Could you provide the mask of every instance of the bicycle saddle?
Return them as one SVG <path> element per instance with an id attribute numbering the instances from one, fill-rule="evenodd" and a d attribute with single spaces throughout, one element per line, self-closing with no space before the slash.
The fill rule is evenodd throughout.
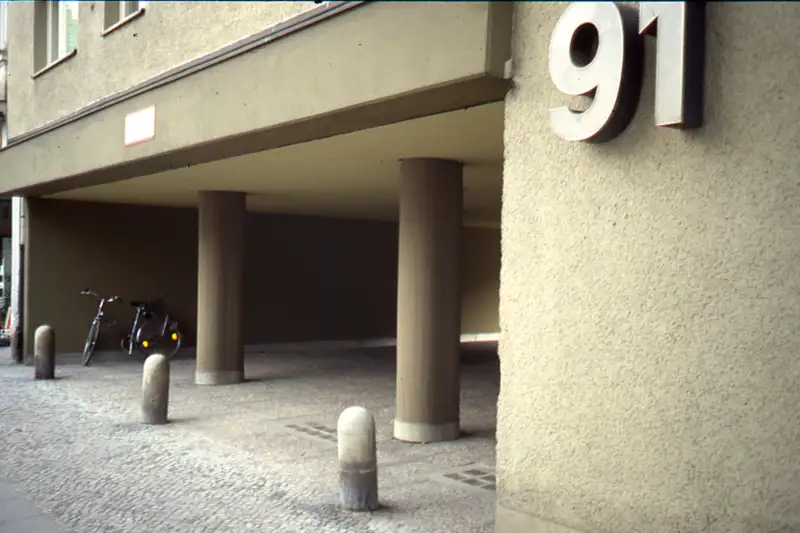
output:
<path id="1" fill-rule="evenodd" d="M 149 305 L 149 303 L 148 302 L 138 301 L 131 301 L 130 304 L 133 307 L 145 307 Z"/>

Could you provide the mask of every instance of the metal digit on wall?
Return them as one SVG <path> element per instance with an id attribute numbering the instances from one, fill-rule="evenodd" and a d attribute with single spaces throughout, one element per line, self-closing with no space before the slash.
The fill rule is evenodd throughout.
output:
<path id="1" fill-rule="evenodd" d="M 566 140 L 600 142 L 611 140 L 623 131 L 634 116 L 639 99 L 643 65 L 643 46 L 638 34 L 636 11 L 608 2 L 578 2 L 570 5 L 561 16 L 552 34 L 549 51 L 549 68 L 551 79 L 560 92 L 573 97 L 586 96 L 591 97 L 591 103 L 586 110 L 575 110 L 567 106 L 549 110 L 551 127 L 555 133 Z"/>
<path id="2" fill-rule="evenodd" d="M 656 36 L 656 67 L 655 120 L 657 125 L 684 128 L 696 128 L 702 126 L 703 116 L 704 66 L 705 52 L 705 2 L 659 2 L 640 2 L 639 7 L 639 33 Z"/>

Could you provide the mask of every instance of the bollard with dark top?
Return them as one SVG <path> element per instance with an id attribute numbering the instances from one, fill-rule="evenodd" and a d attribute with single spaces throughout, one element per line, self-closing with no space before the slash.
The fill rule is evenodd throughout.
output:
<path id="1" fill-rule="evenodd" d="M 379 508 L 378 495 L 377 462 L 374 418 L 368 410 L 362 407 L 349 407 L 342 412 L 337 423 L 338 443 L 338 455 L 340 470 L 340 502 L 344 509 L 354 511 L 373 511 Z"/>
<path id="2" fill-rule="evenodd" d="M 35 330 L 34 343 L 34 378 L 37 380 L 47 380 L 54 379 L 55 363 L 55 336 L 53 328 L 47 325 L 42 325 Z"/>
<path id="3" fill-rule="evenodd" d="M 23 339 L 22 329 L 18 326 L 12 331 L 10 342 L 10 346 L 11 356 L 13 362 L 19 364 L 23 364 L 22 338 Z"/>
<path id="4" fill-rule="evenodd" d="M 142 423 L 152 425 L 167 424 L 169 392 L 170 370 L 168 358 L 161 354 L 152 354 L 145 360 L 143 368 L 142 393 Z"/>

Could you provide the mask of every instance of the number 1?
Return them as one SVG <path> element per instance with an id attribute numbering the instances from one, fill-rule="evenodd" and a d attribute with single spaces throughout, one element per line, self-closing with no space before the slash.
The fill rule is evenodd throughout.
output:
<path id="1" fill-rule="evenodd" d="M 705 30 L 705 2 L 664 2 L 652 1 L 639 3 L 639 33 L 656 36 L 656 68 L 655 117 L 656 125 L 683 128 L 696 128 L 702 125 L 704 40 Z"/>

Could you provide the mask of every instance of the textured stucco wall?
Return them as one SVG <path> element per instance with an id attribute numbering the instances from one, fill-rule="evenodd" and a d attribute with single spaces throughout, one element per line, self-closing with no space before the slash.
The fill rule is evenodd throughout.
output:
<path id="1" fill-rule="evenodd" d="M 93 300 L 77 293 L 87 286 L 104 295 L 119 294 L 125 301 L 163 298 L 169 310 L 179 319 L 189 345 L 194 345 L 197 315 L 197 210 L 34 199 L 29 200 L 26 270 L 27 350 L 32 349 L 32 333 L 39 324 L 50 323 L 57 330 L 59 350 L 70 352 L 82 351 L 85 334 L 96 306 Z M 248 344 L 290 341 L 341 340 L 394 337 L 396 329 L 397 265 L 397 224 L 384 222 L 270 215 L 249 213 L 246 227 L 244 341 Z M 464 333 L 497 332 L 497 295 L 499 280 L 499 231 L 465 227 L 465 276 L 462 321 Z M 109 308 L 121 324 L 129 324 L 131 310 L 127 305 Z M 105 334 L 97 346 L 114 348 L 118 339 Z"/>
<path id="2" fill-rule="evenodd" d="M 800 81 L 796 43 L 800 3 L 710 3 L 708 17 L 707 126 L 692 134 L 654 127 L 654 44 L 648 44 L 646 81 L 634 125 L 613 143 L 598 146 L 562 141 L 550 132 L 546 111 L 565 102 L 549 81 L 547 55 L 550 33 L 566 4 L 518 3 L 514 38 L 515 88 L 507 99 L 501 279 L 502 389 L 499 402 L 498 453 L 499 489 L 498 532 L 790 533 L 800 531 L 800 276 L 800 156 L 800 101 L 795 97 Z"/>
<path id="3" fill-rule="evenodd" d="M 156 2 L 148 4 L 144 15 L 103 37 L 104 23 L 103 2 L 80 2 L 77 55 L 34 80 L 30 78 L 34 71 L 33 54 L 34 2 L 13 2 L 9 4 L 9 101 L 14 103 L 9 122 L 9 135 L 13 137 L 78 109 L 103 97 L 122 90 L 182 63 L 191 60 L 316 6 L 314 2 Z"/>

